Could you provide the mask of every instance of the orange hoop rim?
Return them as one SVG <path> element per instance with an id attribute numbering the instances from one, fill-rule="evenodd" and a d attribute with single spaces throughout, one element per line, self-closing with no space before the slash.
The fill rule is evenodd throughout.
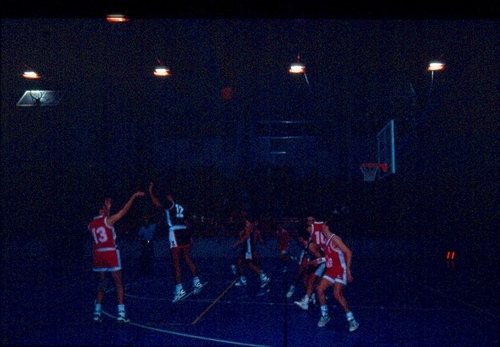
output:
<path id="1" fill-rule="evenodd" d="M 384 163 L 378 163 L 370 162 L 368 163 L 362 163 L 361 162 L 360 167 L 366 167 L 370 168 L 379 167 L 384 173 L 388 171 L 388 169 L 389 165 Z"/>

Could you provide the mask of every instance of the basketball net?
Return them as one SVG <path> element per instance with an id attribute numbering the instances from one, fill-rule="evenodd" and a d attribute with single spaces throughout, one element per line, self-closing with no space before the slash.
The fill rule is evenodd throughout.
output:
<path id="1" fill-rule="evenodd" d="M 364 176 L 364 181 L 371 182 L 375 181 L 379 167 L 378 165 L 360 165 L 360 168 Z"/>

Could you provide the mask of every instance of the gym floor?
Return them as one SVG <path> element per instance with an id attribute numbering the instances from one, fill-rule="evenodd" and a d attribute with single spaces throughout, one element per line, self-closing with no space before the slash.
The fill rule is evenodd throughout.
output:
<path id="1" fill-rule="evenodd" d="M 290 346 L 499 346 L 498 276 L 494 263 L 482 262 L 481 275 L 459 258 L 449 262 L 434 254 L 420 254 L 416 257 L 391 251 L 386 254 L 367 253 L 366 240 L 345 240 L 354 252 L 353 271 L 354 281 L 346 286 L 345 295 L 360 326 L 357 331 L 350 333 L 344 314 L 330 293 L 328 300 L 331 321 L 323 328 L 317 328 L 321 310 L 312 304 L 307 312 L 294 305 L 304 294 L 303 284 L 299 284 L 292 298 L 286 299 L 286 293 L 296 272 L 297 263 L 290 263 L 285 273 L 277 257 L 262 256 L 262 267 L 272 279 L 268 290 L 260 290 L 259 279 L 252 273 L 247 273 L 248 287 L 234 286 L 237 278 L 230 269 L 235 257 L 230 254 L 218 257 L 194 256 L 202 282 L 207 282 L 202 292 L 177 303 L 172 303 L 173 280 L 168 257 L 156 257 L 148 275 L 140 274 L 138 258 L 122 254 L 123 276 L 125 285 L 127 313 L 132 322 L 125 324 L 116 323 L 116 298 L 114 288 L 109 288 L 103 305 L 104 319 L 100 324 L 91 322 L 97 280 L 90 267 L 91 257 L 65 260 L 35 257 L 4 262 L 2 318 L 2 346 Z M 190 287 L 192 276 L 184 269 L 184 285 Z M 298 253 L 298 248 L 292 248 L 292 253 Z"/>

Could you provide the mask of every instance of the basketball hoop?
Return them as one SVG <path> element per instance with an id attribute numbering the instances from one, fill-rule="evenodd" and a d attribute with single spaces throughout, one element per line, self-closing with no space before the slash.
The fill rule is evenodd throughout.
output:
<path id="1" fill-rule="evenodd" d="M 364 176 L 364 181 L 371 182 L 375 181 L 376 179 L 379 168 L 384 172 L 387 172 L 388 168 L 388 164 L 368 163 L 362 163 L 361 165 L 360 163 L 360 168 Z"/>

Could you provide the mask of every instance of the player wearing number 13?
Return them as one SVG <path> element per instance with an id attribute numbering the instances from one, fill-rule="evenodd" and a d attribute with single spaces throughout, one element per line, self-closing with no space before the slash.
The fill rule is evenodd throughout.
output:
<path id="1" fill-rule="evenodd" d="M 117 321 L 121 323 L 125 323 L 129 321 L 126 315 L 124 303 L 124 292 L 122 280 L 120 255 L 115 242 L 116 236 L 114 224 L 124 216 L 130 209 L 135 198 L 139 196 L 144 196 L 145 192 L 137 191 L 129 200 L 120 211 L 111 216 L 110 213 L 112 203 L 110 198 L 105 199 L 104 204 L 99 207 L 99 215 L 94 218 L 90 223 L 88 228 L 92 235 L 93 239 L 93 271 L 98 273 L 99 277 L 99 282 L 94 312 L 94 321 L 99 322 L 102 320 L 101 315 L 101 307 L 107 287 L 107 283 L 106 272 L 110 272 L 115 284 L 118 304 L 118 314 Z"/>

